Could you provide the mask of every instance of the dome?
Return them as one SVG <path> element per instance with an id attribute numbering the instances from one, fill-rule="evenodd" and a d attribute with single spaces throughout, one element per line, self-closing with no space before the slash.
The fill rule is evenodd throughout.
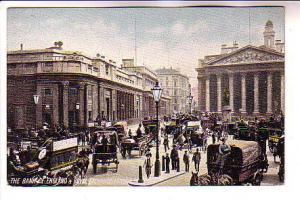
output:
<path id="1" fill-rule="evenodd" d="M 273 25 L 272 21 L 268 20 L 266 24 L 266 26 L 273 26 Z"/>

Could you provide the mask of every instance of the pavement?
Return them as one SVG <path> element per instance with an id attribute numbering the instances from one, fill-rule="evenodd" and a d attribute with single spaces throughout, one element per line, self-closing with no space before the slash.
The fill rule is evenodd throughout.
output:
<path id="1" fill-rule="evenodd" d="M 76 185 L 83 186 L 127 186 L 131 185 L 138 186 L 189 186 L 192 171 L 195 171 L 194 166 L 192 162 L 190 164 L 190 172 L 184 172 L 184 164 L 182 160 L 184 152 L 184 150 L 181 151 L 178 151 L 180 159 L 180 167 L 181 171 L 180 173 L 173 171 L 168 175 L 162 172 L 160 178 L 154 177 L 154 166 L 152 167 L 152 171 L 151 175 L 148 180 L 146 176 L 145 170 L 143 167 L 143 177 L 144 183 L 140 185 L 136 183 L 139 175 L 138 170 L 139 166 L 143 166 L 145 160 L 145 156 L 138 157 L 138 152 L 133 151 L 131 157 L 122 158 L 122 157 L 119 153 L 118 156 L 119 164 L 117 173 L 115 170 L 115 164 L 111 164 L 108 166 L 104 166 L 98 165 L 97 173 L 93 175 L 93 168 L 91 164 L 89 165 L 87 173 L 85 178 Z M 279 163 L 274 163 L 272 154 L 269 152 L 267 152 L 269 163 L 269 168 L 268 173 L 264 174 L 264 178 L 261 185 L 265 186 L 274 185 L 283 185 L 279 181 L 278 175 L 277 175 L 279 168 Z M 206 160 L 206 152 L 201 151 L 200 174 L 207 173 Z M 128 127 L 132 130 L 133 134 L 138 127 L 138 123 L 130 126 Z M 164 145 L 160 145 L 160 156 L 166 155 L 163 146 Z M 151 148 L 152 155 L 155 155 L 155 148 Z M 156 162 L 155 161 L 155 156 L 152 156 L 152 163 Z M 172 136 L 169 140 L 170 142 L 170 148 L 172 145 Z M 208 139 L 208 144 L 212 143 L 211 138 Z M 193 148 L 193 152 L 195 152 L 196 148 Z M 192 154 L 190 154 L 190 161 L 192 157 Z M 168 152 L 170 154 L 171 149 L 169 149 Z M 92 160 L 92 156 L 90 156 L 90 161 Z M 278 157 L 276 161 L 279 161 Z"/>
<path id="2" fill-rule="evenodd" d="M 143 179 L 143 183 L 139 183 L 138 180 L 130 181 L 128 184 L 131 186 L 153 186 L 158 184 L 169 180 L 185 174 L 187 172 L 182 171 L 180 172 L 174 171 L 170 171 L 170 173 L 168 174 L 164 172 L 163 171 L 159 177 L 157 177 L 145 178 Z"/>

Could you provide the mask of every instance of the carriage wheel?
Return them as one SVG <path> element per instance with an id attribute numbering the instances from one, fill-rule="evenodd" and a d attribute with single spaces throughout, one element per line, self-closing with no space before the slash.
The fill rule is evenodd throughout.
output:
<path id="1" fill-rule="evenodd" d="M 260 173 L 259 171 L 255 173 L 253 177 L 252 184 L 253 185 L 257 186 L 261 185 L 261 183 L 263 176 L 261 173 L 261 171 Z"/>
<path id="2" fill-rule="evenodd" d="M 279 180 L 280 182 L 284 182 L 284 173 L 280 173 L 279 176 Z"/>
<path id="3" fill-rule="evenodd" d="M 126 149 L 122 148 L 121 153 L 123 158 L 126 158 Z"/>
<path id="4" fill-rule="evenodd" d="M 97 170 L 97 163 L 95 161 L 93 164 L 93 173 L 96 174 Z"/>
<path id="5" fill-rule="evenodd" d="M 117 158 L 115 162 L 116 166 L 115 169 L 115 173 L 117 173 L 118 169 L 119 160 L 118 162 Z"/>

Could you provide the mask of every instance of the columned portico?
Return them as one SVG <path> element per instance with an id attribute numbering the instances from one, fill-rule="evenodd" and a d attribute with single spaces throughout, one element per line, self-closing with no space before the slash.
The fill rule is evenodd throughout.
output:
<path id="1" fill-rule="evenodd" d="M 206 99 L 205 97 L 206 101 L 206 111 L 210 111 L 210 88 L 209 90 L 210 86 L 209 84 L 210 84 L 209 74 L 206 78 L 206 85 L 205 83 L 206 87 Z"/>
<path id="2" fill-rule="evenodd" d="M 229 105 L 231 110 L 233 111 L 234 109 L 234 90 L 233 79 L 233 75 L 231 72 L 229 75 L 229 96 L 230 94 L 229 101 Z"/>
<path id="3" fill-rule="evenodd" d="M 68 81 L 64 81 L 62 82 L 63 92 L 63 106 L 62 104 L 63 108 L 63 125 L 66 127 L 68 127 L 69 123 L 68 122 L 69 118 L 68 113 L 69 110 L 67 109 L 69 108 L 68 103 L 69 87 L 69 83 Z"/>
<path id="4" fill-rule="evenodd" d="M 280 83 L 281 87 L 281 94 L 280 92 L 281 96 L 280 96 L 281 98 L 281 110 L 284 114 L 285 112 L 285 79 L 284 74 L 282 71 L 280 75 L 281 77 L 281 85 Z"/>
<path id="5" fill-rule="evenodd" d="M 272 81 L 272 74 L 270 71 L 267 76 L 267 113 L 270 114 L 272 113 L 272 88 L 273 90 Z"/>
<path id="6" fill-rule="evenodd" d="M 242 114 L 245 114 L 246 112 L 246 74 L 244 73 L 242 74 L 241 75 L 241 108 L 240 110 Z"/>
<path id="7" fill-rule="evenodd" d="M 253 114 L 258 114 L 259 112 L 259 75 L 260 74 L 256 73 L 254 75 L 254 109 Z"/>

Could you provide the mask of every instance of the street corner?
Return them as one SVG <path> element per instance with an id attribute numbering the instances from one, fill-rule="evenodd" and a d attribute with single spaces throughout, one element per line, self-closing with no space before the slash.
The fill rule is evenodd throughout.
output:
<path id="1" fill-rule="evenodd" d="M 133 186 L 139 186 L 143 187 L 148 186 L 153 186 L 163 182 L 167 181 L 171 179 L 176 178 L 187 173 L 188 172 L 172 172 L 172 171 L 169 173 L 162 172 L 160 177 L 150 177 L 149 179 L 145 178 L 145 179 L 141 181 L 137 180 L 132 181 L 128 182 L 128 185 Z"/>

